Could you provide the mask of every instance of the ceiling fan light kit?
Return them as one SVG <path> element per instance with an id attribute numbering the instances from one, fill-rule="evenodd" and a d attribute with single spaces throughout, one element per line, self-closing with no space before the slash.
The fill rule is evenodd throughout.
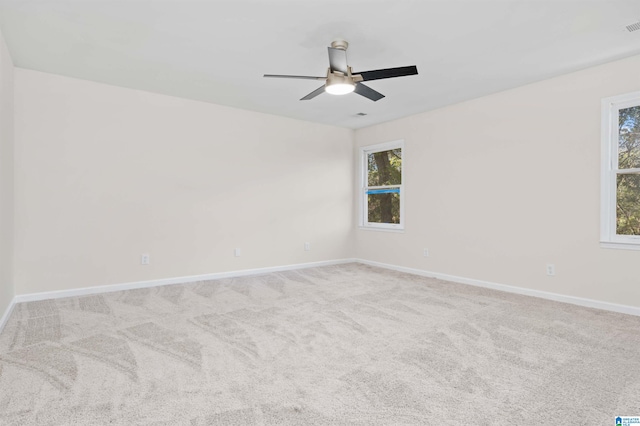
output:
<path id="1" fill-rule="evenodd" d="M 351 75 L 344 75 L 338 72 L 333 73 L 329 70 L 327 77 L 325 88 L 326 92 L 333 95 L 342 95 L 350 93 L 355 90 L 355 83 Z"/>
<path id="2" fill-rule="evenodd" d="M 327 83 L 327 86 L 325 87 L 325 91 L 330 94 L 335 95 L 344 95 L 353 92 L 355 89 L 355 85 L 350 83 Z"/>
<path id="3" fill-rule="evenodd" d="M 366 71 L 354 74 L 351 68 L 347 63 L 346 51 L 348 47 L 348 43 L 343 40 L 336 40 L 331 43 L 331 47 L 328 47 L 329 59 L 330 66 L 326 77 L 279 75 L 265 74 L 264 77 L 273 78 L 285 78 L 319 80 L 325 80 L 325 84 L 302 98 L 300 100 L 309 100 L 314 98 L 324 92 L 334 95 L 343 95 L 354 92 L 373 101 L 378 101 L 385 96 L 360 82 L 364 81 L 390 78 L 414 75 L 418 74 L 416 66 L 412 66 Z"/>

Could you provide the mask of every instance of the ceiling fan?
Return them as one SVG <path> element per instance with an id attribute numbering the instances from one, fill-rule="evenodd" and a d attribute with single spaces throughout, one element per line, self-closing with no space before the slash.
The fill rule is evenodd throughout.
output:
<path id="1" fill-rule="evenodd" d="M 373 101 L 378 101 L 385 96 L 363 84 L 362 81 L 367 81 L 390 78 L 414 75 L 418 74 L 417 66 L 411 66 L 365 71 L 357 73 L 353 73 L 351 68 L 347 62 L 346 51 L 348 47 L 348 43 L 343 40 L 336 40 L 331 43 L 331 47 L 328 47 L 329 59 L 330 66 L 325 77 L 282 75 L 265 74 L 264 77 L 271 78 L 283 78 L 317 80 L 324 80 L 325 84 L 299 100 L 309 100 L 314 98 L 324 92 L 336 95 L 342 95 L 354 92 Z"/>

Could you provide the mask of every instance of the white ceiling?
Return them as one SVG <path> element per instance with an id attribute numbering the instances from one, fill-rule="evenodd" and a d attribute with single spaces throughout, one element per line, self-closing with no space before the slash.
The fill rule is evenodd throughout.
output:
<path id="1" fill-rule="evenodd" d="M 0 26 L 16 66 L 121 86 L 346 127 L 359 128 L 488 94 L 605 62 L 640 53 L 640 31 L 628 32 L 624 26 L 640 21 L 640 0 L 477 0 L 473 1 L 325 0 L 0 0 Z M 322 95 L 310 101 L 298 100 L 321 85 L 322 81 L 262 79 L 264 73 L 324 76 L 328 65 L 327 46 L 337 37 L 349 41 L 348 59 L 355 72 L 416 64 L 420 75 L 368 82 L 369 86 L 387 96 L 376 103 L 355 94 L 343 96 Z M 362 111 L 366 117 L 355 116 Z"/>

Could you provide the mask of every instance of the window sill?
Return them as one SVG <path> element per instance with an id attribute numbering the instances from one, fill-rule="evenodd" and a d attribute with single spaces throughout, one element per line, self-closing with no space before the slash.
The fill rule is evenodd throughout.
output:
<path id="1" fill-rule="evenodd" d="M 600 248 L 609 249 L 635 250 L 640 250 L 640 242 L 636 243 L 610 242 L 601 241 L 600 244 Z"/>
<path id="2" fill-rule="evenodd" d="M 368 231 L 388 232 L 395 233 L 403 233 L 405 232 L 404 228 L 385 228 L 371 227 L 359 226 L 358 228 L 359 230 Z"/>

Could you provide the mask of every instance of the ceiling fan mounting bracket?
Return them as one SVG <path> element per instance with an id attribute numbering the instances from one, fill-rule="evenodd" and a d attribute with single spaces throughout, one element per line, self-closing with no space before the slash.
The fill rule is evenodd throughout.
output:
<path id="1" fill-rule="evenodd" d="M 355 83 L 360 82 L 364 80 L 361 74 L 356 74 L 354 75 L 350 66 L 348 66 L 346 74 L 339 71 L 331 71 L 331 67 L 327 69 L 327 80 L 329 80 L 332 75 L 342 79 L 345 79 L 351 83 Z"/>

